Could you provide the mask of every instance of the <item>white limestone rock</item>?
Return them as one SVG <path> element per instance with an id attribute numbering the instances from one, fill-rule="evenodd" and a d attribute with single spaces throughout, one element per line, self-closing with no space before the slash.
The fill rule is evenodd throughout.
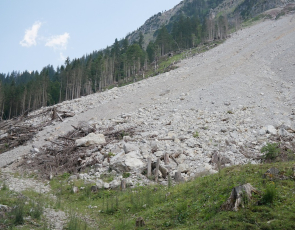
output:
<path id="1" fill-rule="evenodd" d="M 98 145 L 104 144 L 106 143 L 105 136 L 103 134 L 99 134 L 91 133 L 86 136 L 80 139 L 77 139 L 75 142 L 76 146 L 83 146 Z"/>

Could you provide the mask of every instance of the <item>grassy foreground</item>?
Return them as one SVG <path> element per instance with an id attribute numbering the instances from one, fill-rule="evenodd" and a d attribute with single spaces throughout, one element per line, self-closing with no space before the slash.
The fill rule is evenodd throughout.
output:
<path id="1" fill-rule="evenodd" d="M 90 184 L 86 185 L 81 181 L 68 182 L 66 174 L 54 179 L 50 182 L 53 194 L 58 198 L 54 201 L 49 201 L 48 197 L 43 197 L 42 202 L 44 206 L 50 206 L 57 210 L 65 210 L 69 216 L 69 221 L 66 229 L 295 229 L 295 186 L 293 178 L 283 179 L 263 179 L 263 175 L 270 167 L 276 167 L 286 176 L 293 176 L 292 168 L 295 162 L 278 162 L 270 164 L 250 165 L 238 166 L 222 169 L 218 174 L 202 176 L 192 181 L 172 186 L 139 187 L 135 189 L 129 189 L 125 191 L 101 190 L 92 193 Z M 40 209 L 36 200 L 36 194 L 28 191 L 24 193 L 27 200 L 23 205 L 24 221 L 16 220 L 14 211 L 6 222 L 13 229 L 17 229 L 24 223 L 23 229 L 45 229 L 51 229 L 44 223 L 45 219 L 39 216 Z M 262 193 L 253 196 L 252 200 L 244 201 L 244 207 L 237 212 L 231 211 L 221 211 L 220 207 L 228 198 L 234 186 L 249 183 Z M 1 189 L 0 194 L 0 204 L 11 206 L 20 204 L 20 196 L 6 189 Z M 145 226 L 141 228 L 136 228 L 135 224 L 137 217 L 142 217 L 145 222 Z M 80 188 L 78 193 L 72 193 L 73 186 Z M 3 224 L 3 219 L 0 224 Z"/>

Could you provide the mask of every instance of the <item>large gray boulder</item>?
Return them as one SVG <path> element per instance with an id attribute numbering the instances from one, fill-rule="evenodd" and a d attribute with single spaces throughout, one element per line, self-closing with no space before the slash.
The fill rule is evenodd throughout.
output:
<path id="1" fill-rule="evenodd" d="M 114 170 L 121 173 L 126 172 L 135 171 L 139 172 L 143 170 L 145 166 L 145 165 L 142 160 L 143 158 L 139 151 L 133 151 L 126 154 L 121 153 L 119 156 L 117 155 L 111 159 L 110 163 L 110 167 Z"/>

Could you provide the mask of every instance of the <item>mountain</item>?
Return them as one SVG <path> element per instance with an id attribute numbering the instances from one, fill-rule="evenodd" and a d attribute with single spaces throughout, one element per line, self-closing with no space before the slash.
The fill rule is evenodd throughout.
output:
<path id="1" fill-rule="evenodd" d="M 155 40 L 157 35 L 156 31 L 160 29 L 164 24 L 168 29 L 172 30 L 172 24 L 179 19 L 180 15 L 187 17 L 192 17 L 197 16 L 203 22 L 208 15 L 213 18 L 217 17 L 215 16 L 225 15 L 229 18 L 229 22 L 234 23 L 235 17 L 237 16 L 241 17 L 241 20 L 245 20 L 256 16 L 267 10 L 278 7 L 283 7 L 290 3 L 295 1 L 293 0 L 224 0 L 184 0 L 177 5 L 171 9 L 162 13 L 160 12 L 151 17 L 138 29 L 127 36 L 130 42 L 134 42 L 138 40 L 141 32 L 144 36 L 145 46 L 146 48 L 149 42 Z"/>
<path id="2" fill-rule="evenodd" d="M 100 91 L 100 92 L 112 87 L 125 85 L 143 78 L 157 75 L 175 68 L 174 64 L 182 58 L 181 52 L 191 50 L 195 53 L 190 52 L 190 56 L 200 52 L 203 48 L 209 48 L 211 43 L 217 44 L 227 39 L 230 31 L 238 31 L 244 20 L 260 19 L 261 12 L 271 9 L 263 18 L 277 18 L 286 12 L 294 10 L 295 6 L 290 4 L 293 0 L 255 0 L 184 0 L 170 10 L 155 15 L 149 19 L 138 29 L 120 41 L 116 39 L 112 46 L 72 60 L 67 57 L 65 64 L 55 69 L 50 65 L 44 67 L 40 73 L 38 71 L 24 72 L 13 71 L 9 74 L 0 73 L 0 120 L 20 116 L 44 106 L 50 106 L 64 101 L 82 97 Z M 173 59 L 166 58 L 177 54 Z"/>

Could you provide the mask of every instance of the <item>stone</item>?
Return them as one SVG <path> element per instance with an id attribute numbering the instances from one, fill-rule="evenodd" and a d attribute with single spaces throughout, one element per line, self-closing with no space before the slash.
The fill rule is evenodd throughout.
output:
<path id="1" fill-rule="evenodd" d="M 263 128 L 259 130 L 259 134 L 261 135 L 265 135 L 267 133 L 267 129 L 268 128 L 264 127 Z"/>
<path id="2" fill-rule="evenodd" d="M 113 157 L 110 159 L 110 163 L 116 162 L 118 159 L 122 159 L 125 155 L 125 153 L 126 152 L 122 151 L 121 152 L 117 154 Z"/>
<path id="3" fill-rule="evenodd" d="M 140 159 L 129 157 L 128 156 L 125 160 L 125 164 L 128 169 L 128 171 L 141 171 L 145 166 L 145 165 Z"/>
<path id="4" fill-rule="evenodd" d="M 75 193 L 78 193 L 79 191 L 78 187 L 74 186 L 72 190 L 74 194 Z"/>
<path id="5" fill-rule="evenodd" d="M 139 151 L 134 151 L 130 152 L 124 156 L 127 158 L 131 158 L 142 159 L 143 158 L 141 154 L 140 155 Z"/>
<path id="6" fill-rule="evenodd" d="M 109 183 L 104 183 L 104 185 L 103 185 L 105 189 L 109 189 L 110 187 Z"/>
<path id="7" fill-rule="evenodd" d="M 84 146 L 86 147 L 92 145 L 99 145 L 104 144 L 106 143 L 105 136 L 103 134 L 99 134 L 91 133 L 86 136 L 82 138 L 76 140 L 75 142 L 76 146 Z"/>
<path id="8" fill-rule="evenodd" d="M 189 172 L 190 168 L 188 164 L 182 163 L 183 164 L 179 164 L 178 167 L 178 171 L 182 173 L 186 173 Z"/>
<path id="9" fill-rule="evenodd" d="M 123 149 L 124 147 L 124 150 L 126 154 L 132 151 L 139 151 L 139 147 L 133 144 L 127 143 L 125 143 Z"/>
<path id="10" fill-rule="evenodd" d="M 98 190 L 98 186 L 93 185 L 92 187 L 91 185 L 91 191 L 93 192 L 97 192 Z"/>
<path id="11" fill-rule="evenodd" d="M 7 212 L 8 210 L 9 209 L 7 205 L 4 205 L 0 204 L 0 212 Z"/>
<path id="12" fill-rule="evenodd" d="M 104 186 L 104 182 L 100 179 L 99 178 L 96 182 L 96 185 L 98 189 L 102 189 Z"/>
<path id="13" fill-rule="evenodd" d="M 77 175 L 72 175 L 68 178 L 68 182 L 69 181 L 77 180 L 78 179 Z"/>
<path id="14" fill-rule="evenodd" d="M 278 134 L 277 133 L 277 131 L 274 126 L 270 125 L 268 125 L 267 128 L 267 132 L 266 133 L 274 135 Z"/>
<path id="15" fill-rule="evenodd" d="M 121 181 L 115 179 L 114 181 L 113 179 L 113 181 L 109 183 L 110 188 L 114 189 L 115 188 L 120 187 L 121 183 Z"/>
<path id="16" fill-rule="evenodd" d="M 280 136 L 288 136 L 289 134 L 282 126 L 280 129 L 279 127 L 278 134 Z"/>
<path id="17" fill-rule="evenodd" d="M 129 136 L 124 136 L 123 139 L 125 142 L 132 141 L 132 138 Z"/>

